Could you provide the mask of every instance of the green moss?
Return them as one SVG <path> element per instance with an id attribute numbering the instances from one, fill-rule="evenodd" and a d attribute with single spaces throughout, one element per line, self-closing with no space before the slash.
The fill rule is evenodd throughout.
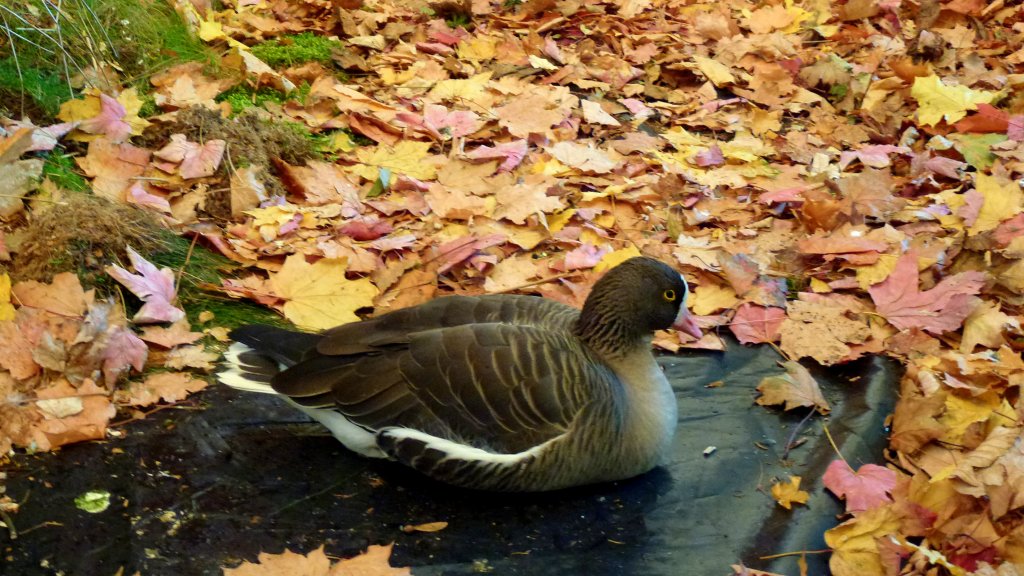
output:
<path id="1" fill-rule="evenodd" d="M 289 325 L 284 319 L 269 309 L 251 302 L 232 298 L 207 288 L 221 285 L 222 273 L 227 273 L 239 268 L 234 262 L 199 245 L 193 246 L 191 240 L 177 236 L 168 231 L 160 231 L 162 248 L 146 256 L 158 266 L 165 266 L 181 274 L 178 289 L 179 302 L 186 311 L 191 322 L 198 323 L 198 315 L 204 311 L 212 312 L 215 316 L 214 325 L 232 328 L 245 324 L 260 323 L 284 326 Z"/>
<path id="2" fill-rule="evenodd" d="M 253 46 L 251 50 L 253 54 L 274 68 L 291 66 L 308 62 L 315 61 L 326 65 L 332 62 L 332 50 L 344 47 L 339 41 L 316 35 L 310 32 L 305 32 L 300 34 L 272 40 Z"/>
<path id="3" fill-rule="evenodd" d="M 63 154 L 57 149 L 47 157 L 44 165 L 43 172 L 44 176 L 48 178 L 63 189 L 78 192 L 85 192 L 90 189 L 89 184 L 78 171 L 72 156 Z"/>
<path id="4" fill-rule="evenodd" d="M 232 110 L 232 114 L 236 115 L 249 108 L 254 107 L 260 107 L 269 102 L 281 104 L 290 99 L 285 93 L 271 88 L 263 87 L 256 90 L 244 85 L 238 85 L 220 94 L 216 97 L 216 101 L 230 103 Z"/>
<path id="5" fill-rule="evenodd" d="M 160 113 L 160 110 L 157 105 L 154 96 L 151 94 L 144 93 L 144 90 L 139 90 L 140 97 L 142 104 L 138 114 L 143 118 L 151 117 Z"/>

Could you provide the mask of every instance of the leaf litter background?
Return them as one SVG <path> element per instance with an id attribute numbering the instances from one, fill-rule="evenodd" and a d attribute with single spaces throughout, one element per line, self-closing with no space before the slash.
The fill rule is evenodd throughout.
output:
<path id="1" fill-rule="evenodd" d="M 90 89 L 61 108 L 61 124 L 39 128 L 29 119 L 4 119 L 0 166 L 14 194 L 3 197 L 3 215 L 40 214 L 64 196 L 52 183 L 31 184 L 40 167 L 32 153 L 52 149 L 60 139 L 81 150 L 76 161 L 98 196 L 149 211 L 177 231 L 240 264 L 215 290 L 268 306 L 302 328 L 315 330 L 451 293 L 533 292 L 578 306 L 602 271 L 633 255 L 648 254 L 677 266 L 696 289 L 690 304 L 706 336 L 658 335 L 660 348 L 722 350 L 726 330 L 745 344 L 773 344 L 789 361 L 759 386 L 759 404 L 830 411 L 802 358 L 831 365 L 882 353 L 906 363 L 885 466 L 867 464 L 854 471 L 839 455 L 822 480 L 849 512 L 825 535 L 833 574 L 1018 574 L 1024 561 L 1020 306 L 1024 289 L 1024 70 L 1024 16 L 1018 4 L 975 0 L 696 3 L 649 0 L 436 3 L 432 2 L 225 2 L 219 12 L 200 2 L 175 6 L 222 55 L 220 76 L 193 62 L 161 71 L 150 79 L 158 113 L 143 120 L 136 88 Z M 182 310 L 176 300 L 176 273 L 130 251 L 130 262 L 106 270 L 142 303 L 129 321 L 123 305 L 84 289 L 75 274 L 58 274 L 48 283 L 0 278 L 0 412 L 0 448 L 40 450 L 107 436 L 115 415 L 141 419 L 154 404 L 178 402 L 205 385 L 227 331 L 210 312 Z M 331 61 L 269 66 L 247 46 L 303 31 L 338 37 Z M 299 122 L 317 137 L 320 153 L 303 156 L 244 139 L 245 128 L 266 120 Z M 285 91 L 291 98 L 238 115 L 216 96 L 239 84 Z M 319 552 L 262 557 L 234 574 L 302 564 L 310 574 L 347 573 Z M 787 508 L 807 500 L 797 476 L 775 483 L 770 494 Z M 387 550 L 373 549 L 376 569 L 387 568 Z M 4 497 L 3 514 L 15 513 L 18 504 Z"/>

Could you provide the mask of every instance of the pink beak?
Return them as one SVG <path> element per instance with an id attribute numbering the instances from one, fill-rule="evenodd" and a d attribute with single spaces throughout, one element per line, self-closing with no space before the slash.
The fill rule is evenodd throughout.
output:
<path id="1" fill-rule="evenodd" d="M 703 334 L 695 319 L 688 311 L 684 304 L 680 309 L 672 328 L 683 332 L 690 335 L 699 340 L 703 337 Z"/>

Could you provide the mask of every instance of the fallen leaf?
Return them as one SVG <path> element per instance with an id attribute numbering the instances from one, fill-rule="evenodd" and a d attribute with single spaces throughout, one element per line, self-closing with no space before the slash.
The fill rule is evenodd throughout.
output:
<path id="1" fill-rule="evenodd" d="M 143 328 L 140 338 L 145 341 L 149 342 L 168 349 L 183 344 L 190 344 L 203 337 L 203 334 L 199 332 L 193 332 L 187 319 L 182 318 L 167 327 L 157 326 L 147 326 Z"/>
<path id="2" fill-rule="evenodd" d="M 11 302 L 12 289 L 10 276 L 6 273 L 0 274 L 0 322 L 6 322 L 14 319 L 15 315 L 15 309 Z"/>
<path id="3" fill-rule="evenodd" d="M 429 533 L 437 532 L 447 528 L 449 523 L 445 521 L 439 521 L 437 522 L 432 522 L 415 525 L 408 525 L 402 526 L 402 531 L 408 533 L 422 532 Z"/>
<path id="4" fill-rule="evenodd" d="M 114 333 L 109 337 L 102 358 L 102 369 L 105 383 L 109 386 L 113 385 L 121 375 L 130 367 L 134 368 L 138 373 L 143 370 L 148 354 L 148 349 L 143 341 L 129 328 L 121 326 L 115 329 Z"/>
<path id="5" fill-rule="evenodd" d="M 322 259 L 313 264 L 308 264 L 304 256 L 295 254 L 288 257 L 280 271 L 270 277 L 270 285 L 274 294 L 285 300 L 283 308 L 285 316 L 299 327 L 308 330 L 321 330 L 360 320 L 355 311 L 361 308 L 371 307 L 378 291 L 369 278 L 348 281 L 345 274 L 346 263 L 339 260 Z"/>
<path id="6" fill-rule="evenodd" d="M 784 404 L 784 409 L 788 410 L 799 407 L 814 407 L 820 414 L 827 414 L 830 410 L 830 406 L 823 396 L 816 381 L 807 370 L 797 362 L 789 361 L 782 364 L 788 373 L 778 376 L 770 376 L 763 379 L 756 389 L 762 394 L 755 400 L 758 405 L 773 405 Z"/>
<path id="7" fill-rule="evenodd" d="M 142 382 L 134 381 L 129 384 L 127 391 L 127 404 L 140 407 L 148 407 L 161 401 L 168 402 L 176 402 L 184 399 L 190 394 L 206 388 L 208 383 L 203 380 L 194 378 L 191 374 L 182 372 L 161 372 L 149 376 Z"/>
<path id="8" fill-rule="evenodd" d="M 779 339 L 779 331 L 786 317 L 786 313 L 784 309 L 776 307 L 765 307 L 744 302 L 737 310 L 729 326 L 730 330 L 742 344 L 755 344 L 773 342 Z"/>
<path id="9" fill-rule="evenodd" d="M 836 459 L 829 465 L 822 479 L 824 486 L 841 498 L 846 499 L 846 512 L 857 513 L 890 503 L 893 499 L 888 495 L 895 489 L 897 477 L 895 472 L 887 468 L 873 464 L 864 464 L 855 472 L 847 462 L 841 459 Z"/>
<path id="10" fill-rule="evenodd" d="M 20 305 L 48 311 L 61 316 L 83 316 L 93 299 L 93 291 L 84 291 L 78 278 L 74 273 L 63 272 L 54 276 L 53 281 L 49 284 L 32 281 L 20 282 L 13 287 L 13 293 L 16 300 Z"/>
<path id="11" fill-rule="evenodd" d="M 213 363 L 220 357 L 220 354 L 212 352 L 207 352 L 202 344 L 193 346 L 180 346 L 171 350 L 167 355 L 164 364 L 165 367 L 173 369 L 195 368 L 202 370 L 211 370 L 215 367 Z"/>
<path id="12" fill-rule="evenodd" d="M 220 139 L 211 139 L 202 144 L 187 141 L 184 134 L 172 134 L 170 143 L 154 153 L 155 157 L 177 164 L 177 170 L 181 177 L 185 179 L 199 178 L 213 175 L 219 166 L 225 150 L 226 142 Z"/>
<path id="13" fill-rule="evenodd" d="M 361 164 L 353 167 L 353 171 L 369 181 L 376 180 L 382 169 L 409 176 L 421 180 L 430 180 L 436 177 L 437 171 L 435 163 L 431 161 L 428 151 L 431 146 L 430 142 L 419 142 L 411 140 L 401 140 L 393 147 L 385 145 L 380 145 L 372 149 L 361 148 L 356 151 L 356 156 Z"/>
<path id="14" fill-rule="evenodd" d="M 132 274 L 120 266 L 114 265 L 105 268 L 108 274 L 127 288 L 144 302 L 143 307 L 133 316 L 133 321 L 141 324 L 145 323 L 176 322 L 185 316 L 184 311 L 174 306 L 173 302 L 176 298 L 176 294 L 174 273 L 168 268 L 159 269 L 128 246 L 127 253 L 137 274 Z"/>
<path id="15" fill-rule="evenodd" d="M 825 543 L 834 551 L 828 563 L 832 573 L 836 576 L 863 576 L 867 574 L 887 574 L 878 543 L 882 539 L 899 532 L 900 522 L 889 506 L 868 510 L 836 527 L 825 532 Z"/>
<path id="16" fill-rule="evenodd" d="M 788 510 L 791 509 L 794 503 L 801 504 L 806 504 L 809 498 L 809 493 L 799 489 L 801 481 L 800 476 L 790 476 L 789 482 L 776 482 L 771 487 L 771 495 L 781 506 Z"/>
<path id="17" fill-rule="evenodd" d="M 947 123 L 952 124 L 965 117 L 968 111 L 976 110 L 979 103 L 990 104 L 997 94 L 993 92 L 971 90 L 964 86 L 949 86 L 943 83 L 938 76 L 934 75 L 916 78 L 910 94 L 917 100 L 919 106 L 918 117 L 923 124 L 934 126 L 944 119 Z"/>
<path id="18" fill-rule="evenodd" d="M 985 283 L 984 273 L 973 271 L 960 273 L 944 279 L 933 288 L 923 292 L 918 287 L 917 254 L 909 252 L 900 257 L 892 273 L 885 281 L 871 287 L 868 291 L 880 314 L 897 328 L 906 329 L 915 327 L 936 334 L 958 329 L 970 311 L 970 297 L 977 294 Z"/>
<path id="19" fill-rule="evenodd" d="M 331 564 L 322 546 L 304 555 L 287 550 L 280 554 L 260 553 L 256 563 L 244 562 L 236 568 L 223 568 L 223 576 L 411 576 L 410 568 L 393 568 L 389 562 L 393 544 L 384 546 L 372 545 L 363 554 Z"/>

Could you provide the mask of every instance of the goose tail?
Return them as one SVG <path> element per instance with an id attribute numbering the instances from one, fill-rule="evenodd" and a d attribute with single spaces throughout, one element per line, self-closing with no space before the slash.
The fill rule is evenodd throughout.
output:
<path id="1" fill-rule="evenodd" d="M 221 371 L 216 376 L 221 383 L 240 390 L 271 394 L 277 394 L 271 383 L 274 376 L 283 370 L 301 360 L 308 351 L 315 347 L 320 335 L 292 331 L 264 325 L 252 325 L 239 328 L 231 332 L 229 336 L 235 341 L 225 353 Z"/>

